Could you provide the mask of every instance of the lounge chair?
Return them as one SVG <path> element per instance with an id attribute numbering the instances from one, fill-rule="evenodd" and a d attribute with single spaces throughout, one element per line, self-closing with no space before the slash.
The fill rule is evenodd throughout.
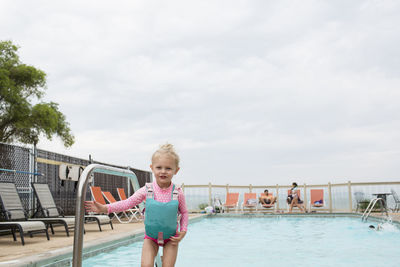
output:
<path id="1" fill-rule="evenodd" d="M 0 201 L 2 209 L 1 212 L 4 216 L 7 221 L 5 222 L 0 222 L 0 229 L 5 230 L 10 230 L 13 236 L 14 241 L 16 241 L 16 232 L 19 231 L 22 245 L 25 245 L 24 234 L 28 234 L 32 237 L 33 234 L 43 232 L 46 234 L 47 240 L 49 240 L 48 228 L 44 222 L 38 221 L 28 221 L 28 217 L 26 212 L 22 206 L 21 201 L 17 192 L 15 184 L 11 183 L 0 182 Z"/>
<path id="2" fill-rule="evenodd" d="M 22 245 L 25 245 L 24 234 L 28 234 L 32 237 L 33 233 L 39 233 L 43 232 L 46 234 L 47 240 L 50 240 L 48 232 L 48 228 L 46 227 L 45 223 L 38 221 L 35 222 L 31 221 L 9 221 L 5 222 L 0 222 L 0 228 L 1 230 L 5 230 L 9 229 L 11 232 L 13 236 L 14 241 L 17 241 L 16 234 L 17 230 L 20 234 L 20 236 Z"/>
<path id="3" fill-rule="evenodd" d="M 239 194 L 240 193 L 227 193 L 226 198 L 225 204 L 223 206 L 224 211 L 229 212 L 229 209 L 235 209 L 236 212 L 238 208 Z"/>
<path id="4" fill-rule="evenodd" d="M 72 219 L 76 218 L 72 216 L 65 217 L 61 208 L 56 206 L 53 196 L 49 188 L 48 184 L 32 183 L 33 188 L 38 201 L 39 206 L 38 210 L 46 217 L 57 218 L 61 218 L 59 217 Z M 106 215 L 85 215 L 85 222 L 92 221 L 98 222 L 97 223 L 100 231 L 102 231 L 101 226 L 105 224 L 110 224 L 112 230 L 113 228 L 112 223 L 110 218 Z"/>
<path id="5" fill-rule="evenodd" d="M 258 199 L 257 198 L 256 193 L 244 193 L 244 199 L 242 205 L 242 211 L 244 212 L 245 209 L 249 209 L 251 212 L 254 208 L 257 212 Z"/>
<path id="6" fill-rule="evenodd" d="M 118 195 L 120 200 L 125 200 L 127 199 L 124 188 L 117 188 Z M 144 208 L 144 206 L 141 202 L 138 206 L 136 206 L 137 211 L 134 213 L 140 216 L 138 217 L 141 218 L 143 217 L 143 213 L 142 212 Z"/>
<path id="7" fill-rule="evenodd" d="M 356 211 L 354 212 L 358 212 L 359 208 L 361 211 L 363 205 L 365 209 L 368 206 L 369 202 L 369 200 L 365 199 L 364 194 L 365 193 L 361 192 L 357 191 L 358 192 L 354 192 L 354 196 L 356 201 Z"/>
<path id="8" fill-rule="evenodd" d="M 0 194 L 2 198 L 7 197 L 11 201 L 16 203 L 6 203 L 2 208 L 15 211 L 14 212 L 12 219 L 23 219 L 24 217 L 22 214 L 25 212 L 20 200 L 15 184 L 11 183 L 1 183 Z M 54 233 L 53 225 L 64 225 L 67 236 L 69 236 L 69 229 L 74 228 L 74 218 L 55 218 L 47 217 L 45 218 L 29 218 L 28 221 L 41 221 L 45 223 L 47 228 L 49 225 L 53 235 Z"/>
<path id="9" fill-rule="evenodd" d="M 127 219 L 127 221 L 122 221 L 120 216 L 116 216 L 118 215 L 115 213 L 114 214 L 118 220 L 122 223 L 125 223 L 130 222 L 134 219 L 136 219 L 138 222 L 139 218 L 136 215 L 139 211 L 140 213 L 139 209 L 135 208 L 136 209 L 129 209 L 125 211 L 121 212 Z M 102 193 L 105 199 L 111 204 L 117 202 L 111 193 L 107 191 L 102 191 Z M 126 214 L 129 213 L 130 215 Z"/>
<path id="10" fill-rule="evenodd" d="M 393 212 L 398 212 L 400 208 L 400 199 L 396 192 L 396 190 L 395 192 L 392 188 L 391 191 L 395 204 L 394 209 L 393 207 Z"/>
<path id="11" fill-rule="evenodd" d="M 313 208 L 323 208 L 325 203 L 324 198 L 324 190 L 322 189 L 311 189 L 310 192 L 310 209 L 309 207 L 310 212 L 311 212 Z"/>
<path id="12" fill-rule="evenodd" d="M 276 210 L 276 202 L 272 204 L 268 204 L 262 203 L 260 202 L 261 207 L 266 208 L 267 210 L 273 208 L 272 211 L 275 212 Z M 260 199 L 264 197 L 265 197 L 265 193 L 261 193 L 260 195 Z M 267 193 L 272 196 L 274 195 L 271 193 Z M 263 210 L 264 213 L 266 210 Z"/>
<path id="13" fill-rule="evenodd" d="M 106 205 L 106 201 L 103 196 L 101 188 L 97 186 L 91 186 L 90 189 L 92 196 L 93 199 L 97 202 L 101 204 Z M 113 212 L 114 217 L 120 222 L 123 223 L 128 223 L 132 221 L 133 219 L 133 217 L 131 218 L 125 213 L 120 213 L 128 218 L 128 220 L 127 221 L 123 221 L 118 214 L 119 213 Z"/>

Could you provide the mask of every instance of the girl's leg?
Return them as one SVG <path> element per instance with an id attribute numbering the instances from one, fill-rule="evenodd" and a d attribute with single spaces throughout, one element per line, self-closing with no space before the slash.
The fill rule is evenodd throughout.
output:
<path id="1" fill-rule="evenodd" d="M 163 249 L 162 266 L 165 267 L 171 267 L 175 266 L 176 258 L 177 258 L 178 248 L 179 245 L 177 243 L 176 245 L 171 243 L 172 242 L 168 242 L 164 247 Z"/>
<path id="2" fill-rule="evenodd" d="M 144 241 L 142 249 L 141 263 L 141 267 L 154 267 L 154 260 L 157 254 L 159 248 L 157 244 L 155 244 L 155 242 L 149 239 L 144 239 Z"/>

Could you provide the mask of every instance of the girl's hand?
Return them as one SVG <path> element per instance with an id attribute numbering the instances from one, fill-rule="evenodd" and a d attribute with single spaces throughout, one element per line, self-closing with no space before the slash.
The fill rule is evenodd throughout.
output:
<path id="1" fill-rule="evenodd" d="M 171 244 L 174 245 L 178 245 L 179 242 L 183 239 L 186 234 L 186 231 L 180 231 L 182 232 L 178 232 L 177 231 L 176 236 L 171 237 L 170 240 Z"/>
<path id="2" fill-rule="evenodd" d="M 85 201 L 85 209 L 87 212 L 104 213 L 108 214 L 108 209 L 106 205 L 101 204 L 95 201 Z"/>

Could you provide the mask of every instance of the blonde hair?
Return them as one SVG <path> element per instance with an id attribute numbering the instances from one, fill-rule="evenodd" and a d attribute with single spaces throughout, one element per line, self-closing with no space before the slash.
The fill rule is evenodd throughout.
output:
<path id="1" fill-rule="evenodd" d="M 180 160 L 178 155 L 175 150 L 173 145 L 168 143 L 165 144 L 161 145 L 158 150 L 155 151 L 152 156 L 152 162 L 154 162 L 155 158 L 159 157 L 160 155 L 164 155 L 166 154 L 170 156 L 175 160 L 176 166 L 178 169 Z"/>

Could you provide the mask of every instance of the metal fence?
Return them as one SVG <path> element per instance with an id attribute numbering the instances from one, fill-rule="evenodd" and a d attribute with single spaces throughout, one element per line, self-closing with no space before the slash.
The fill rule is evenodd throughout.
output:
<path id="1" fill-rule="evenodd" d="M 77 182 L 64 180 L 59 179 L 59 168 L 60 164 L 77 165 L 84 167 L 92 163 L 97 163 L 120 168 L 127 168 L 115 165 L 82 159 L 43 150 L 36 150 L 36 156 L 37 168 L 36 173 L 40 173 L 40 175 L 34 175 L 35 170 L 34 165 L 34 153 L 33 149 L 0 143 L 0 169 L 15 170 L 19 172 L 0 171 L 0 181 L 15 183 L 23 205 L 26 210 L 32 215 L 37 207 L 37 204 L 31 186 L 32 182 L 44 183 L 48 184 L 57 206 L 61 207 L 66 215 L 73 215 L 75 212 L 76 190 Z M 121 177 L 99 173 L 95 173 L 92 185 L 101 187 L 103 191 L 110 191 L 118 200 L 116 187 L 124 188 L 127 193 L 133 194 L 133 188 L 128 179 Z M 151 172 L 141 170 L 133 168 L 129 168 L 136 174 L 140 186 L 144 186 L 145 183 L 152 181 L 152 176 Z M 91 199 L 90 191 L 88 191 L 85 199 Z M 28 172 L 22 174 L 20 171 Z"/>
<path id="2" fill-rule="evenodd" d="M 33 167 L 32 155 L 30 149 L 16 146 L 1 144 L 0 142 L 0 168 L 5 169 L 12 170 L 16 170 L 20 171 L 19 173 L 15 172 L 4 171 L 0 171 L 0 181 L 8 182 L 12 182 L 16 184 L 20 197 L 22 205 L 28 210 L 32 208 L 31 188 L 30 184 L 32 181 L 33 176 L 28 173 L 33 172 L 32 165 Z M 4 214 L 0 214 L 2 220 L 3 218 Z"/>
<path id="3" fill-rule="evenodd" d="M 0 171 L 0 181 L 12 182 L 16 184 L 24 208 L 32 213 L 36 206 L 36 202 L 31 186 L 31 182 L 47 183 L 49 186 L 57 205 L 63 209 L 66 215 L 73 215 L 75 211 L 75 195 L 76 183 L 72 181 L 63 181 L 59 179 L 59 164 L 77 165 L 85 167 L 91 163 L 97 163 L 122 168 L 120 166 L 77 158 L 42 150 L 37 150 L 37 172 L 42 175 L 27 174 L 34 172 L 34 157 L 32 149 L 0 143 L 0 169 L 16 170 L 20 172 Z M 355 211 L 357 204 L 355 193 L 361 194 L 366 201 L 375 197 L 373 193 L 390 193 L 392 189 L 400 194 L 400 182 L 353 183 L 349 182 L 338 184 L 333 183 L 316 185 L 299 185 L 301 196 L 305 203 L 309 206 L 310 190 L 315 188 L 324 189 L 325 209 L 331 212 L 348 212 Z M 282 210 L 287 210 L 286 197 L 290 185 L 217 185 L 210 184 L 200 185 L 188 185 L 182 184 L 185 194 L 187 204 L 189 211 L 198 211 L 201 204 L 212 205 L 215 198 L 219 198 L 224 203 L 227 192 L 239 192 L 239 203 L 243 203 L 243 196 L 245 192 L 254 192 L 259 196 L 266 188 L 277 197 L 277 209 Z M 127 193 L 133 194 L 133 189 L 126 178 L 99 173 L 95 173 L 92 185 L 99 186 L 105 191 L 110 191 L 114 196 L 118 196 L 116 188 L 121 186 Z M 153 180 L 151 172 L 130 168 L 137 175 L 140 187 Z M 388 195 L 387 203 L 389 208 L 395 205 L 394 199 Z M 90 192 L 88 191 L 85 199 L 91 199 Z"/>
<path id="4" fill-rule="evenodd" d="M 360 183 L 353 183 L 349 181 L 348 183 L 310 184 L 299 185 L 301 198 L 308 209 L 310 205 L 310 190 L 315 189 L 324 189 L 324 206 L 321 210 L 329 212 L 354 212 L 357 207 L 357 200 L 355 195 L 361 195 L 363 200 L 368 202 L 375 197 L 377 193 L 387 193 L 387 204 L 388 208 L 392 208 L 396 206 L 394 197 L 390 195 L 392 189 L 400 195 L 400 182 L 382 182 Z M 189 211 L 199 211 L 201 206 L 209 205 L 212 206 L 217 198 L 224 204 L 228 192 L 232 192 L 239 193 L 239 199 L 238 203 L 239 209 L 243 202 L 244 193 L 249 192 L 256 193 L 259 198 L 266 188 L 271 193 L 277 197 L 276 207 L 278 211 L 287 211 L 288 207 L 286 201 L 288 194 L 288 190 L 292 187 L 289 185 L 265 185 L 259 186 L 251 185 L 217 185 L 209 183 L 204 185 L 189 185 L 183 184 L 181 185 L 184 191 L 187 205 Z"/>

